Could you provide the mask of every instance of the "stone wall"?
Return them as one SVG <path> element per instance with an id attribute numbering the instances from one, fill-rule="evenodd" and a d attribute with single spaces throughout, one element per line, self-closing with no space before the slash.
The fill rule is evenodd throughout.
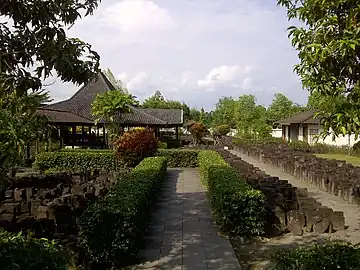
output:
<path id="1" fill-rule="evenodd" d="M 105 173 L 94 172 L 96 173 L 86 175 L 64 173 L 51 175 L 34 175 L 19 177 L 10 180 L 10 185 L 2 195 L 2 199 L 0 209 L 0 227 L 13 232 L 17 232 L 21 231 L 34 233 L 36 237 L 43 237 L 51 239 L 55 238 L 65 241 L 76 237 L 76 225 L 80 216 L 90 203 L 100 197 L 105 196 L 116 178 L 112 175 Z"/>
<path id="2" fill-rule="evenodd" d="M 346 163 L 345 161 L 322 159 L 324 158 L 319 158 L 312 154 L 299 151 L 295 151 L 283 145 L 266 145 L 262 147 L 253 147 L 243 145 L 245 146 L 236 146 L 236 150 L 240 151 L 240 152 L 256 159 L 263 163 L 268 164 L 279 168 L 283 171 L 298 178 L 302 181 L 309 183 L 324 191 L 340 197 L 346 201 L 355 204 L 360 204 L 360 168 Z"/>
<path id="3" fill-rule="evenodd" d="M 267 174 L 236 156 L 223 149 L 218 149 L 218 151 L 228 163 L 238 170 L 246 181 L 255 188 L 261 190 L 267 198 L 269 214 L 268 219 L 267 233 L 271 235 L 283 233 L 289 231 L 296 235 L 301 235 L 305 232 L 324 233 L 331 233 L 338 230 L 344 230 L 345 226 L 345 221 L 343 212 L 339 212 L 323 206 L 313 198 L 308 196 L 307 189 L 302 189 L 294 187 L 286 180 L 282 180 L 277 177 L 273 177 Z"/>

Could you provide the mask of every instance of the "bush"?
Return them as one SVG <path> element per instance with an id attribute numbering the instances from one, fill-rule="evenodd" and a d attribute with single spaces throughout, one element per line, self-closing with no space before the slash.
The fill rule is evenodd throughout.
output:
<path id="1" fill-rule="evenodd" d="M 360 155 L 360 142 L 358 142 L 354 144 L 351 149 L 351 155 L 358 156 Z"/>
<path id="2" fill-rule="evenodd" d="M 309 143 L 305 141 L 295 140 L 297 141 L 293 141 L 288 144 L 290 148 L 295 149 L 293 150 L 299 151 L 312 152 L 312 149 Z"/>
<path id="3" fill-rule="evenodd" d="M 265 196 L 259 191 L 254 189 L 243 180 L 238 172 L 234 168 L 230 167 L 218 153 L 214 151 L 201 151 L 198 156 L 201 178 L 203 182 L 208 187 L 210 194 L 210 199 L 216 222 L 221 231 L 231 236 L 251 236 L 263 234 L 264 230 L 266 216 L 265 207 Z"/>
<path id="4" fill-rule="evenodd" d="M 167 149 L 167 144 L 168 143 L 159 141 L 157 145 L 157 148 L 160 149 Z"/>
<path id="5" fill-rule="evenodd" d="M 173 168 L 177 167 L 181 168 L 186 167 L 198 167 L 198 156 L 199 150 L 176 149 L 175 149 L 161 149 L 157 152 L 156 156 L 163 156 L 167 158 L 167 162 L 168 166 Z"/>
<path id="6" fill-rule="evenodd" d="M 38 154 L 35 159 L 34 166 L 43 171 L 49 169 L 57 171 L 64 171 L 77 172 L 88 171 L 96 169 L 101 169 L 111 171 L 115 170 L 123 165 L 116 161 L 114 151 L 82 150 L 73 150 L 71 151 L 47 152 Z"/>
<path id="7" fill-rule="evenodd" d="M 270 255 L 270 259 L 276 263 L 275 269 L 278 270 L 321 270 L 354 269 L 359 269 L 360 261 L 360 250 L 359 248 L 349 244 L 334 242 L 329 242 L 324 245 L 316 245 L 309 247 L 301 247 L 294 249 L 282 249 L 275 252 Z"/>
<path id="8" fill-rule="evenodd" d="M 230 126 L 226 124 L 222 124 L 224 125 L 220 125 L 215 128 L 215 129 L 219 135 L 224 136 L 226 136 L 230 131 Z"/>
<path id="9" fill-rule="evenodd" d="M 30 236 L 31 235 L 25 237 L 20 234 L 12 234 L 4 231 L 0 231 L 0 261 L 1 269 L 9 269 L 13 270 L 17 269 L 38 270 L 46 269 L 57 270 L 65 270 L 69 269 L 70 258 L 64 250 L 53 241 L 50 241 L 46 239 L 37 239 Z"/>
<path id="10" fill-rule="evenodd" d="M 316 143 L 310 147 L 314 153 L 328 154 L 326 153 L 337 153 L 348 154 L 350 153 L 349 148 L 348 146 L 344 145 L 342 146 L 330 145 L 323 143 Z"/>
<path id="11" fill-rule="evenodd" d="M 116 142 L 116 151 L 118 160 L 126 165 L 131 167 L 136 165 L 145 158 L 152 156 L 156 153 L 157 149 L 157 140 L 153 131 L 149 129 L 133 129 L 124 133 Z"/>
<path id="12" fill-rule="evenodd" d="M 150 207 L 155 200 L 161 183 L 165 177 L 166 169 L 166 157 L 153 157 L 145 159 L 136 167 L 132 171 L 124 180 L 116 184 L 109 194 L 89 207 L 83 214 L 80 220 L 78 237 L 80 245 L 94 262 L 102 266 L 117 265 L 124 265 L 137 255 L 142 237 L 148 223 Z"/>

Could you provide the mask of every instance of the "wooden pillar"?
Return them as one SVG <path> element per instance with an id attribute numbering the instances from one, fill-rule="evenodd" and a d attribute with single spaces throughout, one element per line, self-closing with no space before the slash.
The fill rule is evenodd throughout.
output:
<path id="1" fill-rule="evenodd" d="M 76 125 L 73 125 L 72 128 L 72 147 L 74 150 L 74 146 L 75 144 L 74 143 L 76 135 Z"/>
<path id="2" fill-rule="evenodd" d="M 84 146 L 84 131 L 85 133 L 84 129 L 84 125 L 82 125 L 82 134 L 81 138 L 82 146 Z"/>
<path id="3" fill-rule="evenodd" d="M 177 125 L 175 128 L 176 136 L 176 140 L 180 139 L 179 138 L 179 128 Z"/>
<path id="4" fill-rule="evenodd" d="M 65 127 L 62 125 L 60 125 L 59 128 L 60 146 L 60 149 L 64 148 L 64 140 L 63 135 L 64 137 L 64 131 Z"/>
<path id="5" fill-rule="evenodd" d="M 103 143 L 105 148 L 108 148 L 106 136 L 106 133 L 105 126 L 103 126 L 103 137 L 104 143 Z"/>

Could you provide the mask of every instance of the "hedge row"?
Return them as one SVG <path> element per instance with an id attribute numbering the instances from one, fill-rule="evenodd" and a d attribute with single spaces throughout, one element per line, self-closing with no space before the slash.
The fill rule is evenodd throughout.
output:
<path id="1" fill-rule="evenodd" d="M 198 155 L 200 151 L 200 150 L 177 149 L 176 149 L 159 149 L 157 155 L 159 156 L 163 156 L 167 158 L 168 166 L 173 168 L 177 167 L 181 168 L 186 167 L 198 167 Z"/>
<path id="2" fill-rule="evenodd" d="M 162 157 L 151 157 L 145 159 L 129 173 L 125 180 L 118 182 L 109 194 L 89 207 L 83 214 L 80 220 L 78 239 L 79 239 L 79 244 L 93 261 L 93 262 L 102 266 L 119 266 L 124 265 L 136 257 L 138 252 L 140 243 L 148 222 L 150 208 L 156 197 L 161 183 L 165 177 L 166 169 L 166 158 Z"/>
<path id="3" fill-rule="evenodd" d="M 342 242 L 330 242 L 330 241 L 322 245 L 318 244 L 310 246 L 300 247 L 292 249 L 280 249 L 269 254 L 269 259 L 275 263 L 274 270 L 318 270 L 322 269 L 326 270 L 347 269 L 360 269 L 360 249 L 358 245 L 354 245 Z"/>
<path id="4" fill-rule="evenodd" d="M 93 150 L 72 150 L 70 151 L 46 152 L 38 154 L 35 159 L 34 166 L 43 171 L 49 169 L 63 171 L 79 172 L 84 171 L 97 169 L 101 169 L 111 171 L 113 171 L 122 166 L 116 160 L 115 155 L 113 151 Z"/>
<path id="5" fill-rule="evenodd" d="M 249 236 L 264 234 L 265 218 L 265 197 L 262 192 L 254 189 L 244 181 L 236 170 L 228 165 L 222 157 L 215 151 L 208 150 L 200 152 L 198 156 L 201 178 L 204 184 L 208 187 L 210 195 L 210 199 L 215 219 L 220 231 L 231 236 Z"/>

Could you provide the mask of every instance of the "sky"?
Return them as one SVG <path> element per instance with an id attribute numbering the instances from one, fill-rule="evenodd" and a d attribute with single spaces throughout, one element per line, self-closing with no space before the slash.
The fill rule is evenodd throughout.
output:
<path id="1" fill-rule="evenodd" d="M 79 20 L 68 32 L 69 36 L 79 38 L 91 44 L 101 57 L 101 69 L 110 68 L 117 78 L 121 79 L 132 94 L 143 100 L 159 90 L 166 99 L 183 101 L 193 107 L 211 110 L 220 98 L 226 96 L 237 97 L 244 94 L 254 94 L 259 104 L 269 105 L 277 92 L 283 93 L 296 103 L 302 104 L 306 103 L 308 92 L 302 89 L 298 76 L 293 72 L 293 67 L 298 61 L 297 53 L 292 47 L 286 30 L 291 24 L 287 19 L 285 9 L 276 5 L 276 0 L 183 0 L 179 1 L 159 0 L 107 0 L 101 2 L 94 15 Z M 67 100 L 79 87 L 55 80 L 55 83 L 47 87 L 54 101 Z"/>

